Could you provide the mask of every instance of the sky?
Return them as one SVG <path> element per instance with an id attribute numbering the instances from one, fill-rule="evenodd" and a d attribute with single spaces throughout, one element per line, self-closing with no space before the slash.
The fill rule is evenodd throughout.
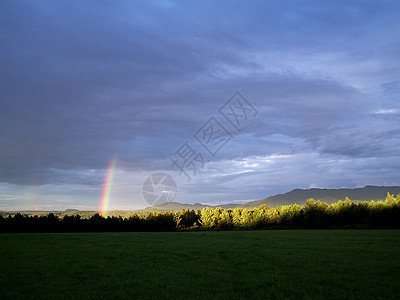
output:
<path id="1" fill-rule="evenodd" d="M 173 202 L 214 204 L 241 203 L 300 188 L 354 188 L 369 185 L 400 185 L 400 1 L 394 1 L 45 1 L 20 1 L 2 0 L 0 4 L 0 210 L 63 210 L 69 208 L 84 210 L 99 210 L 107 190 L 108 210 L 141 209 L 151 204 L 143 194 L 144 183 L 154 174 L 167 174 L 176 184 Z"/>

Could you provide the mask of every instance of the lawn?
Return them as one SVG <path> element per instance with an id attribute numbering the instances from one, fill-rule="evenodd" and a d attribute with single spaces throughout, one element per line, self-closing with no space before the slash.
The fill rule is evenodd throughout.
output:
<path id="1" fill-rule="evenodd" d="M 159 298 L 180 299 L 207 299 L 211 298 L 228 299 L 238 298 L 247 299 L 399 299 L 400 293 L 400 230 L 287 230 L 261 231 L 228 231 L 196 232 L 72 233 L 0 234 L 0 299 L 52 298 L 63 299 L 155 299 Z"/>

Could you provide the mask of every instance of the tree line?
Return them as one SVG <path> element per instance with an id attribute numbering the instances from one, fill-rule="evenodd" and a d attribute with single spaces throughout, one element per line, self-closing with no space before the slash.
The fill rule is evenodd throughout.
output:
<path id="1" fill-rule="evenodd" d="M 308 199 L 304 206 L 295 205 L 281 206 L 271 208 L 265 205 L 253 209 L 239 208 L 228 209 L 218 208 L 205 208 L 201 210 L 184 210 L 177 212 L 154 211 L 146 213 L 135 213 L 128 217 L 115 216 L 104 218 L 99 213 L 87 218 L 82 218 L 79 214 L 73 215 L 66 215 L 62 218 L 52 213 L 40 216 L 24 215 L 19 213 L 7 216 L 0 216 L 0 232 L 89 232 L 154 231 L 210 230 L 261 229 L 293 229 L 308 228 L 312 229 L 331 228 L 400 228 L 400 194 L 396 197 L 388 193 L 385 201 L 376 201 L 354 203 L 349 198 L 329 205 L 313 199 Z"/>

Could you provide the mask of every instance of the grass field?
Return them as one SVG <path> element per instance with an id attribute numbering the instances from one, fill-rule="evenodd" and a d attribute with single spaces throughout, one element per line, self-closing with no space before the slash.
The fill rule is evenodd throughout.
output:
<path id="1" fill-rule="evenodd" d="M 240 298 L 253 299 L 395 299 L 400 297 L 400 230 L 279 230 L 275 231 L 233 231 L 142 233 L 84 233 L 62 234 L 0 234 L 0 299 L 52 298 L 63 299 L 156 299 L 160 298 L 179 299 L 207 299 L 211 298 L 228 299 Z"/>

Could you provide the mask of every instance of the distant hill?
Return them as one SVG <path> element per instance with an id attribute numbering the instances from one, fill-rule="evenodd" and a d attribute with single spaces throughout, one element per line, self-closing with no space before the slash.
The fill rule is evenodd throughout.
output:
<path id="1" fill-rule="evenodd" d="M 329 204 L 342 200 L 348 197 L 355 202 L 376 200 L 377 201 L 386 199 L 387 192 L 396 195 L 400 194 L 400 186 L 371 186 L 369 185 L 362 188 L 346 189 L 323 189 L 319 188 L 303 189 L 295 189 L 289 192 L 272 196 L 261 200 L 253 201 L 243 204 L 230 204 L 219 206 L 223 208 L 235 208 L 233 207 L 250 208 L 259 207 L 260 205 L 265 204 L 270 207 L 274 207 L 284 205 L 289 205 L 293 204 L 304 205 L 307 199 L 312 198 L 316 200 L 320 200 Z M 169 202 L 151 207 L 147 207 L 142 211 L 149 211 L 153 210 L 168 211 L 170 210 L 177 211 L 184 209 L 201 209 L 206 207 L 215 208 L 216 206 L 203 205 L 198 203 L 194 204 L 182 204 L 175 202 Z"/>
<path id="2" fill-rule="evenodd" d="M 11 214 L 15 214 L 19 213 L 25 215 L 46 215 L 50 213 L 52 213 L 56 215 L 61 215 L 59 214 L 66 213 L 79 212 L 79 210 L 75 209 L 67 209 L 63 211 L 54 211 L 36 210 L 29 210 L 11 211 L 0 211 L 0 214 L 7 215 Z"/>
<path id="3" fill-rule="evenodd" d="M 167 202 L 165 203 L 145 208 L 140 211 L 151 211 L 155 210 L 164 211 L 178 211 L 186 209 L 195 210 L 200 209 L 200 210 L 207 207 L 212 208 L 220 207 L 225 208 L 233 208 L 239 205 L 234 204 L 230 204 L 213 206 L 201 204 L 200 203 L 190 204 L 183 204 L 176 202 Z"/>
<path id="4" fill-rule="evenodd" d="M 387 192 L 396 195 L 400 194 L 400 186 L 392 186 L 388 187 L 380 186 L 365 186 L 364 188 L 346 189 L 322 189 L 318 188 L 304 189 L 296 189 L 284 194 L 280 194 L 256 201 L 249 202 L 241 205 L 238 207 L 249 208 L 258 207 L 263 204 L 265 204 L 270 207 L 274 207 L 284 205 L 290 205 L 295 203 L 300 205 L 304 205 L 307 199 L 312 198 L 316 200 L 320 200 L 329 204 L 345 199 L 345 197 L 349 197 L 353 202 L 370 201 L 372 200 L 377 201 L 386 199 Z"/>
<path id="5" fill-rule="evenodd" d="M 258 207 L 263 204 L 273 208 L 277 206 L 296 204 L 300 205 L 304 205 L 307 199 L 312 198 L 331 204 L 348 197 L 355 202 L 376 200 L 377 201 L 386 199 L 387 192 L 396 196 L 400 193 L 400 186 L 366 186 L 362 188 L 348 189 L 323 189 L 319 188 L 303 189 L 295 189 L 287 193 L 271 196 L 267 198 L 255 201 L 251 201 L 243 204 L 230 204 L 214 206 L 206 205 L 198 203 L 192 204 L 183 204 L 175 202 L 169 202 L 139 210 L 131 211 L 109 211 L 108 214 L 110 217 L 115 216 L 129 217 L 134 213 L 143 214 L 147 212 L 156 210 L 161 211 L 180 211 L 184 209 L 196 210 L 208 207 L 212 208 L 221 207 L 226 209 L 238 207 L 245 208 L 251 208 Z M 64 211 L 0 211 L 0 215 L 6 216 L 15 214 L 19 212 L 26 215 L 46 215 L 51 212 L 60 217 L 67 215 L 79 215 L 85 218 L 89 218 L 99 212 L 95 211 L 81 211 L 74 209 L 68 209 Z"/>
<path id="6" fill-rule="evenodd" d="M 151 211 L 155 210 L 166 211 L 174 210 L 172 211 L 179 211 L 185 209 L 195 210 L 204 208 L 209 206 L 199 204 L 201 203 L 189 204 L 183 204 L 176 202 L 168 202 L 146 208 L 141 211 Z"/>

